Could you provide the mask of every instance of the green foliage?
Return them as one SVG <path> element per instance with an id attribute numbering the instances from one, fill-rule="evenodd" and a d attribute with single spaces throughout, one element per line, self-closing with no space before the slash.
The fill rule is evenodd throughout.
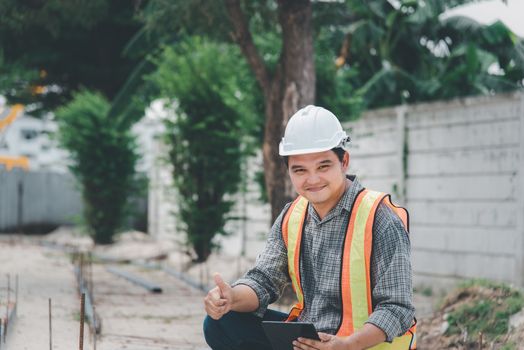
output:
<path id="1" fill-rule="evenodd" d="M 342 2 L 313 2 L 317 76 L 317 103 L 332 109 L 343 119 L 352 119 L 365 108 L 426 101 L 478 94 L 487 94 L 521 88 L 524 75 L 524 43 L 500 21 L 486 27 L 471 19 L 458 16 L 442 20 L 438 17 L 447 9 L 474 0 L 443 0 L 419 1 L 347 0 Z M 0 47 L 4 61 L 0 66 L 0 92 L 12 103 L 32 104 L 32 108 L 50 110 L 67 102 L 73 92 L 82 86 L 100 91 L 110 99 L 117 97 L 111 113 L 114 117 L 130 113 L 132 121 L 149 101 L 151 91 L 136 88 L 143 83 L 142 77 L 154 69 L 144 58 L 166 43 L 172 43 L 189 35 L 199 35 L 230 44 L 232 28 L 223 1 L 152 0 L 133 4 L 126 1 L 91 0 L 51 0 L 33 3 L 13 0 L 0 0 L 0 11 L 3 19 L 0 24 Z M 281 32 L 276 13 L 277 4 L 274 0 L 254 1 L 242 0 L 241 5 L 260 53 L 271 73 L 279 58 L 282 46 Z M 345 66 L 337 71 L 333 63 L 346 37 L 350 44 Z M 495 75 L 487 69 L 498 65 L 501 71 Z M 35 93 L 37 86 L 44 87 L 44 93 Z"/>
<path id="2" fill-rule="evenodd" d="M 446 9 L 469 1 L 421 1 L 403 0 L 396 3 L 377 0 L 367 1 L 349 0 L 345 2 L 352 11 L 352 22 L 338 28 L 344 33 L 349 44 L 348 55 L 346 62 L 349 68 L 358 72 L 358 78 L 353 80 L 352 85 L 357 89 L 357 95 L 363 96 L 368 107 L 379 107 L 414 102 L 436 100 L 468 95 L 489 94 L 522 88 L 522 80 L 524 76 L 524 66 L 523 41 L 515 36 L 501 21 L 488 26 L 481 25 L 470 18 L 456 16 L 443 20 L 439 18 Z M 501 69 L 499 73 L 493 73 L 488 70 L 498 65 Z M 333 36 L 340 35 L 335 30 Z"/>
<path id="3" fill-rule="evenodd" d="M 269 198 L 268 198 L 266 186 L 265 181 L 265 175 L 263 170 L 258 170 L 260 171 L 255 172 L 254 181 L 257 185 L 259 190 L 259 195 L 258 199 L 261 203 L 268 204 L 269 202 Z"/>
<path id="4" fill-rule="evenodd" d="M 336 56 L 332 35 L 329 29 L 325 28 L 321 28 L 315 39 L 315 63 L 317 79 L 316 82 L 316 88 L 317 94 L 315 103 L 328 109 L 338 116 L 340 120 L 345 121 L 353 120 L 357 118 L 363 110 L 365 106 L 364 95 L 360 94 L 355 86 L 358 79 L 359 71 L 345 66 L 338 70 L 334 63 Z"/>
<path id="5" fill-rule="evenodd" d="M 14 90 L 17 91 L 29 91 L 30 87 L 29 82 L 33 80 L 38 79 L 38 71 L 35 69 L 29 69 L 20 64 L 15 62 L 13 63 L 6 62 L 2 48 L 0 46 L 0 93 Z"/>
<path id="6" fill-rule="evenodd" d="M 410 103 L 446 99 L 461 96 L 496 93 L 522 88 L 524 75 L 524 42 L 500 22 L 485 26 L 471 19 L 459 16 L 441 19 L 441 15 L 448 9 L 475 1 L 471 0 L 388 1 L 378 0 L 348 0 L 341 2 L 313 2 L 317 87 L 316 103 L 331 109 L 344 120 L 355 119 L 363 109 Z M 163 38 L 183 37 L 188 34 L 197 34 L 225 42 L 231 42 L 231 25 L 223 2 L 150 0 L 141 13 L 147 31 Z M 241 1 L 255 44 L 271 73 L 282 51 L 281 30 L 276 14 L 277 2 L 270 0 L 256 2 Z M 344 42 L 347 46 L 345 55 L 346 65 L 339 69 L 335 68 L 334 62 Z M 499 72 L 494 72 L 493 67 L 500 67 Z"/>
<path id="7" fill-rule="evenodd" d="M 231 23 L 223 1 L 194 0 L 190 1 L 180 0 L 149 0 L 140 13 L 140 17 L 145 25 L 146 30 L 156 36 L 164 43 L 176 36 L 204 36 L 213 40 L 224 42 L 231 42 Z M 241 0 L 241 7 L 249 17 L 249 26 L 253 33 L 265 35 L 270 32 L 278 30 L 275 25 L 277 21 L 276 10 L 276 2 L 272 0 L 261 0 L 257 1 Z M 274 50 L 280 47 L 271 47 L 270 50 Z"/>
<path id="8" fill-rule="evenodd" d="M 419 288 L 414 288 L 414 293 L 418 293 L 424 296 L 429 297 L 433 296 L 434 293 L 432 288 L 429 286 L 422 286 Z"/>
<path id="9" fill-rule="evenodd" d="M 0 11 L 5 17 L 1 24 L 3 28 L 19 35 L 29 30 L 40 28 L 52 36 L 57 37 L 64 29 L 68 29 L 72 26 L 83 28 L 89 28 L 97 23 L 97 16 L 106 11 L 108 7 L 108 3 L 103 0 L 70 0 L 66 1 L 62 0 L 49 0 L 36 3 L 32 3 L 27 1 L 3 0 L 0 3 Z"/>
<path id="10" fill-rule="evenodd" d="M 502 350 L 515 350 L 517 349 L 516 345 L 512 342 L 505 344 L 499 349 Z"/>
<path id="11" fill-rule="evenodd" d="M 501 283 L 486 279 L 479 278 L 475 278 L 473 279 L 469 279 L 462 282 L 458 285 L 459 290 L 460 289 L 464 289 L 478 286 L 502 291 L 504 293 L 511 293 L 512 289 L 509 285 Z"/>
<path id="12" fill-rule="evenodd" d="M 461 287 L 459 297 L 461 296 L 465 301 L 461 303 L 459 307 L 449 313 L 448 319 L 449 327 L 446 333 L 449 335 L 454 334 L 460 334 L 465 328 L 469 334 L 475 335 L 481 332 L 486 335 L 489 340 L 497 340 L 508 332 L 509 320 L 510 316 L 520 311 L 524 305 L 524 298 L 521 292 L 503 284 L 482 280 L 473 280 L 467 282 Z"/>
<path id="13" fill-rule="evenodd" d="M 0 0 L 0 12 L 2 16 L 0 23 L 0 48 L 3 52 L 4 65 L 0 65 L 2 80 L 8 78 L 16 83 L 9 85 L 0 83 L 0 94 L 6 96 L 9 103 L 19 103 L 30 105 L 36 112 L 53 110 L 69 101 L 73 92 L 83 87 L 99 91 L 107 98 L 112 98 L 120 88 L 137 61 L 137 58 L 127 58 L 122 55 L 123 47 L 139 28 L 139 21 L 135 17 L 135 8 L 131 2 L 123 0 L 114 1 L 104 0 L 57 0 L 35 1 Z M 12 66 L 19 67 L 18 71 L 11 71 Z"/>
<path id="14" fill-rule="evenodd" d="M 137 160 L 134 138 L 128 130 L 121 130 L 108 116 L 109 102 L 99 94 L 86 91 L 82 91 L 74 95 L 73 100 L 56 112 L 59 125 L 59 139 L 62 146 L 69 151 L 72 160 L 70 167 L 81 187 L 84 204 L 84 219 L 96 243 L 104 244 L 112 242 L 112 237 L 121 226 L 125 217 L 129 196 L 138 189 L 135 177 L 135 165 Z"/>
<path id="15" fill-rule="evenodd" d="M 255 131 L 262 127 L 263 123 L 260 119 L 263 112 L 261 93 L 245 62 L 236 46 L 228 44 L 213 42 L 201 37 L 189 37 L 170 46 L 165 47 L 162 56 L 154 62 L 159 68 L 146 80 L 153 81 L 160 91 L 160 96 L 178 99 L 181 104 L 185 101 L 197 104 L 202 102 L 204 97 L 211 93 L 217 95 L 224 105 L 234 110 L 240 116 L 236 122 L 246 136 L 245 141 L 249 140 L 249 136 L 256 135 Z M 252 144 L 247 142 L 248 150 L 252 150 Z M 200 96 L 192 96 L 196 92 Z"/>
<path id="16" fill-rule="evenodd" d="M 250 77 L 237 49 L 229 45 L 210 42 L 197 37 L 187 39 L 173 47 L 167 47 L 157 63 L 158 69 L 149 79 L 160 87 L 161 96 L 168 99 L 167 105 L 173 112 L 175 117 L 167 122 L 166 140 L 170 148 L 170 160 L 174 167 L 173 176 L 175 186 L 179 194 L 178 207 L 178 214 L 187 233 L 187 240 L 194 250 L 198 261 L 205 261 L 213 248 L 213 238 L 218 234 L 226 234 L 224 227 L 227 220 L 226 216 L 234 204 L 230 196 L 236 192 L 240 184 L 241 164 L 251 141 L 249 136 L 257 118 L 255 104 L 255 83 Z"/>

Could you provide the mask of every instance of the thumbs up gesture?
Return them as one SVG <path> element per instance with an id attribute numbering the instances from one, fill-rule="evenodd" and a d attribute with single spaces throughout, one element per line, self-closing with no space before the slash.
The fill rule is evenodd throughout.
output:
<path id="1" fill-rule="evenodd" d="M 230 285 L 224 282 L 220 274 L 216 273 L 214 276 L 214 281 L 216 285 L 213 289 L 210 290 L 204 300 L 205 308 L 206 311 L 209 316 L 214 319 L 217 320 L 230 311 L 232 306 L 233 300 L 233 290 Z"/>

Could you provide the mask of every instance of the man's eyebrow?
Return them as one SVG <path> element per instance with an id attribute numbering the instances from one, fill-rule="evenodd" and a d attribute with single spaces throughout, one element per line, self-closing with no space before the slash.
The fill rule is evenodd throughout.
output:
<path id="1" fill-rule="evenodd" d="M 292 170 L 300 169 L 305 168 L 301 165 L 292 165 L 291 167 L 291 171 Z"/>
<path id="2" fill-rule="evenodd" d="M 319 162 L 318 165 L 329 165 L 333 163 L 333 161 L 328 159 L 327 159 Z M 289 167 L 292 170 L 301 169 L 305 167 L 301 165 L 293 165 Z"/>
<path id="3" fill-rule="evenodd" d="M 323 159 L 320 163 L 319 161 L 319 165 L 330 164 L 334 163 L 330 160 L 328 159 L 324 160 Z"/>

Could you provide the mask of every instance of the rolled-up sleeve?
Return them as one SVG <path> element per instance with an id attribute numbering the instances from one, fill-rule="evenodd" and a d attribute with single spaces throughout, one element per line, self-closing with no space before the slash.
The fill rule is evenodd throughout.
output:
<path id="1" fill-rule="evenodd" d="M 246 285 L 253 289 L 257 296 L 259 301 L 259 308 L 253 313 L 257 316 L 262 317 L 265 313 L 269 304 L 273 303 L 280 298 L 284 288 L 290 281 L 287 265 L 287 251 L 282 237 L 281 228 L 282 219 L 291 204 L 287 204 L 284 209 L 276 220 L 271 229 L 263 252 L 259 255 L 253 268 L 248 271 L 245 275 L 234 283 L 233 286 L 241 284 Z"/>
<path id="2" fill-rule="evenodd" d="M 410 258 L 410 243 L 409 238 L 400 219 L 392 210 L 382 203 L 377 210 L 373 235 L 373 250 L 371 260 L 371 272 L 372 294 L 374 310 L 367 321 L 383 330 L 386 335 L 386 341 L 390 342 L 396 337 L 404 334 L 411 327 L 414 317 L 415 311 L 412 301 L 412 272 Z"/>

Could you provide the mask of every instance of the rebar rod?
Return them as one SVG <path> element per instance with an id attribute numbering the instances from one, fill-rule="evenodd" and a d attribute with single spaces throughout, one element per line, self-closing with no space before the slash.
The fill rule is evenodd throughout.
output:
<path id="1" fill-rule="evenodd" d="M 15 316 L 17 313 L 18 305 L 18 301 L 19 283 L 19 277 L 17 273 L 15 276 L 15 310 Z"/>
<path id="2" fill-rule="evenodd" d="M 83 282 L 85 280 L 84 277 L 84 261 L 83 254 L 80 254 L 79 257 L 80 276 L 80 278 Z"/>
<path id="3" fill-rule="evenodd" d="M 4 342 L 7 342 L 7 338 L 8 334 L 11 330 L 14 324 L 14 322 L 16 319 L 16 309 L 14 308 L 12 308 L 8 316 L 8 320 L 6 320 L 5 325 L 6 326 L 4 330 Z"/>
<path id="4" fill-rule="evenodd" d="M 93 296 L 94 291 L 93 282 L 93 276 L 92 263 L 93 257 L 91 252 L 89 252 L 88 255 L 89 276 L 88 287 L 90 293 L 90 297 L 93 301 L 94 299 L 94 294 Z"/>
<path id="5" fill-rule="evenodd" d="M 84 333 L 84 329 L 85 309 L 85 293 L 82 293 L 81 300 L 80 319 L 80 326 L 79 345 L 79 350 L 83 350 Z"/>
<path id="6" fill-rule="evenodd" d="M 10 279 L 11 281 L 10 276 L 11 278 L 10 274 L 7 274 L 7 309 L 9 308 L 10 302 L 10 292 L 11 290 Z"/>
<path id="7" fill-rule="evenodd" d="M 96 350 L 97 336 L 97 331 L 95 330 L 93 330 L 93 350 Z M 93 305 L 93 313 L 95 316 L 96 317 L 95 307 Z"/>
<path id="8" fill-rule="evenodd" d="M 9 310 L 11 303 L 11 299 L 10 293 L 11 291 L 10 274 L 6 274 L 7 278 L 7 293 L 6 310 L 5 317 L 2 322 L 0 322 L 0 343 L 7 343 L 7 336 L 16 318 L 16 309 L 17 301 L 13 302 L 13 307 Z M 0 316 L 0 321 L 3 319 Z"/>
<path id="9" fill-rule="evenodd" d="M 4 345 L 6 342 L 6 338 L 8 329 L 9 321 L 9 274 L 7 274 L 8 283 L 7 294 L 6 310 L 4 324 L 4 332 L 3 337 Z"/>
<path id="10" fill-rule="evenodd" d="M 85 303 L 86 309 L 86 314 L 88 321 L 93 329 L 95 333 L 100 333 L 101 329 L 101 325 L 94 311 L 94 305 L 92 301 L 88 292 L 87 283 L 81 277 L 80 268 L 77 266 L 75 266 L 75 272 L 77 279 L 79 287 L 79 293 L 82 294 L 82 293 L 86 294 L 86 299 Z"/>
<path id="11" fill-rule="evenodd" d="M 49 301 L 48 305 L 49 315 L 49 349 L 52 350 L 52 302 L 50 297 L 48 300 Z"/>

